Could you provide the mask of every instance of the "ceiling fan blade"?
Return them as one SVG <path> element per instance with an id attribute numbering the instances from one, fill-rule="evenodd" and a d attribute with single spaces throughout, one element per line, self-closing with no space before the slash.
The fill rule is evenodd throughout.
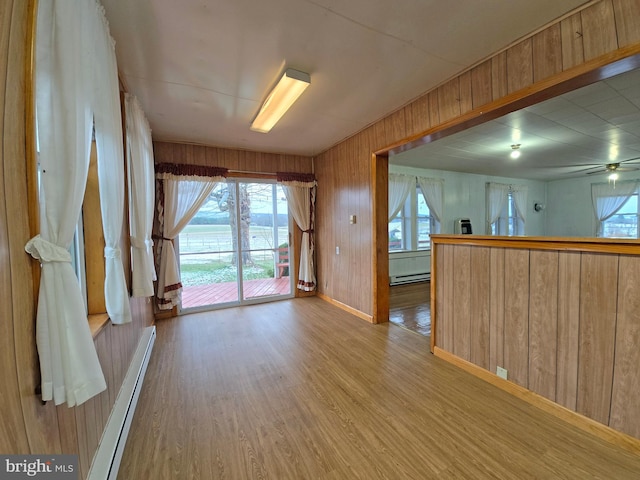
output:
<path id="1" fill-rule="evenodd" d="M 635 171 L 640 170 L 640 168 L 626 167 L 619 167 L 614 170 L 609 170 L 605 168 L 600 168 L 594 171 L 588 171 L 582 172 L 588 175 L 597 174 L 599 173 L 604 174 L 609 174 L 618 172 L 622 172 Z"/>
<path id="2" fill-rule="evenodd" d="M 540 168 L 565 168 L 586 167 L 590 167 L 597 168 L 602 166 L 602 164 L 594 163 L 590 163 L 586 164 L 571 164 L 553 165 L 537 166 Z"/>

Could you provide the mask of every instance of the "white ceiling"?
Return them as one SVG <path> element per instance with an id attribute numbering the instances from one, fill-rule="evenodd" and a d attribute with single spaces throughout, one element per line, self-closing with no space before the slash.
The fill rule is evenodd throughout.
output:
<path id="1" fill-rule="evenodd" d="M 121 78 L 128 91 L 138 97 L 150 121 L 154 139 L 196 143 L 271 152 L 316 155 L 388 114 L 463 70 L 587 1 L 579 0 L 257 0 L 102 0 L 114 39 Z M 286 66 L 311 74 L 311 86 L 268 135 L 250 131 L 249 126 L 264 98 Z"/>
<path id="2" fill-rule="evenodd" d="M 640 71 L 637 70 L 587 86 L 436 141 L 395 156 L 390 156 L 390 162 L 397 165 L 507 177 L 550 180 L 586 175 L 607 174 L 604 165 L 621 161 L 621 179 L 627 169 L 636 173 L 630 173 L 637 179 L 640 166 Z M 521 157 L 515 160 L 510 158 L 511 144 L 520 144 Z"/>

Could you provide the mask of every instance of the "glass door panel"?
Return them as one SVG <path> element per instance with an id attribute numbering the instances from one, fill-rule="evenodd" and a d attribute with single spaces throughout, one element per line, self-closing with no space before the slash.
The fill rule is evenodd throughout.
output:
<path id="1" fill-rule="evenodd" d="M 231 180 L 216 186 L 209 198 L 179 236 L 180 268 L 183 287 L 181 310 L 202 309 L 261 301 L 278 296 L 291 296 L 292 289 L 289 271 L 289 223 L 287 202 L 282 188 L 274 183 L 262 182 L 238 182 Z"/>
<path id="2" fill-rule="evenodd" d="M 241 182 L 238 189 L 241 200 L 239 204 L 240 226 L 240 249 L 242 256 L 241 270 L 242 274 L 242 300 L 254 300 L 266 297 L 291 294 L 291 281 L 288 269 L 289 225 L 286 197 L 281 187 L 273 183 Z"/>
<path id="3" fill-rule="evenodd" d="M 182 309 L 187 309 L 238 302 L 239 298 L 238 279 L 238 269 L 235 260 L 237 249 L 230 224 L 227 200 L 231 184 L 219 183 L 199 211 L 179 235 L 180 269 L 183 287 L 182 302 Z"/>

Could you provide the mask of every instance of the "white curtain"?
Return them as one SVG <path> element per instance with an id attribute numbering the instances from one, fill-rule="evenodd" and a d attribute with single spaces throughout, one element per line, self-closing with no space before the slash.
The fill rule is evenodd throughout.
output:
<path id="1" fill-rule="evenodd" d="M 280 173 L 278 181 L 282 186 L 287 199 L 289 208 L 296 223 L 302 231 L 301 252 L 297 288 L 304 291 L 314 291 L 316 288 L 316 280 L 314 264 L 314 239 L 313 235 L 315 202 L 316 190 L 316 183 L 315 179 L 311 179 L 306 175 L 301 176 L 301 178 L 296 180 L 297 175 L 291 173 L 288 178 Z"/>
<path id="2" fill-rule="evenodd" d="M 36 72 L 36 97 L 40 163 L 40 234 L 27 243 L 25 250 L 41 262 L 42 267 L 37 314 L 36 338 L 40 363 L 42 400 L 53 400 L 56 405 L 66 402 L 69 407 L 81 404 L 105 389 L 106 385 L 93 342 L 78 281 L 71 265 L 69 250 L 80 214 L 87 177 L 97 85 L 104 85 L 99 77 L 111 63 L 102 58 L 106 48 L 100 44 L 108 39 L 101 7 L 93 0 L 71 1 L 40 0 L 37 17 Z"/>
<path id="3" fill-rule="evenodd" d="M 439 224 L 441 222 L 443 207 L 443 191 L 444 181 L 441 179 L 427 178 L 418 176 L 417 180 L 426 202 L 430 213 Z"/>
<path id="4" fill-rule="evenodd" d="M 525 185 L 510 185 L 512 195 L 518 215 L 522 221 L 523 230 L 519 233 L 524 234 L 524 226 L 526 223 L 527 201 L 528 187 Z"/>
<path id="5" fill-rule="evenodd" d="M 597 237 L 602 235 L 602 226 L 603 222 L 615 214 L 626 202 L 634 192 L 638 189 L 639 181 L 628 181 L 618 182 L 614 184 L 600 183 L 591 185 L 593 206 L 595 215 L 597 222 L 596 233 Z"/>
<path id="6" fill-rule="evenodd" d="M 417 177 L 399 174 L 389 174 L 388 183 L 388 221 L 390 222 L 400 211 L 411 189 L 415 187 L 416 179 Z"/>
<path id="7" fill-rule="evenodd" d="M 125 181 L 124 166 L 122 122 L 118 75 L 114 44 L 103 12 L 101 11 L 102 28 L 95 29 L 96 57 L 101 60 L 95 63 L 93 70 L 94 115 L 100 200 L 105 244 L 104 254 L 105 260 L 105 281 L 104 286 L 106 309 L 112 324 L 122 324 L 131 322 L 129 296 L 121 257 L 120 240 L 123 226 Z"/>
<path id="8" fill-rule="evenodd" d="M 179 265 L 172 242 L 195 215 L 206 200 L 219 181 L 223 181 L 225 177 L 219 176 L 210 177 L 202 176 L 182 176 L 169 173 L 160 173 L 156 176 L 163 180 L 164 203 L 163 210 L 163 229 L 162 238 L 160 243 L 161 253 L 157 295 L 159 308 L 165 310 L 171 309 L 180 302 L 182 288 Z"/>
<path id="9" fill-rule="evenodd" d="M 129 177 L 129 208 L 132 254 L 132 293 L 134 297 L 149 297 L 154 295 L 154 289 L 153 282 L 156 278 L 153 253 L 152 231 L 155 195 L 154 164 L 151 130 L 144 113 L 137 99 L 133 95 L 125 94 L 127 149 L 127 161 Z"/>
<path id="10" fill-rule="evenodd" d="M 494 183 L 487 183 L 487 190 L 486 221 L 486 234 L 491 235 L 492 233 L 492 224 L 496 222 L 504 208 L 506 202 L 507 202 L 510 185 Z"/>

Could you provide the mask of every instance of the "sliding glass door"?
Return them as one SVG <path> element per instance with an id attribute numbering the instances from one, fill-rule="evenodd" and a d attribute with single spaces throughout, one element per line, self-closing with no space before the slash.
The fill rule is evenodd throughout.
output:
<path id="1" fill-rule="evenodd" d="M 292 293 L 292 282 L 289 273 L 289 220 L 287 204 L 282 188 L 273 182 L 257 181 L 229 181 L 217 186 L 198 213 L 179 236 L 180 267 L 183 289 L 181 310 L 207 309 L 290 297 Z"/>

